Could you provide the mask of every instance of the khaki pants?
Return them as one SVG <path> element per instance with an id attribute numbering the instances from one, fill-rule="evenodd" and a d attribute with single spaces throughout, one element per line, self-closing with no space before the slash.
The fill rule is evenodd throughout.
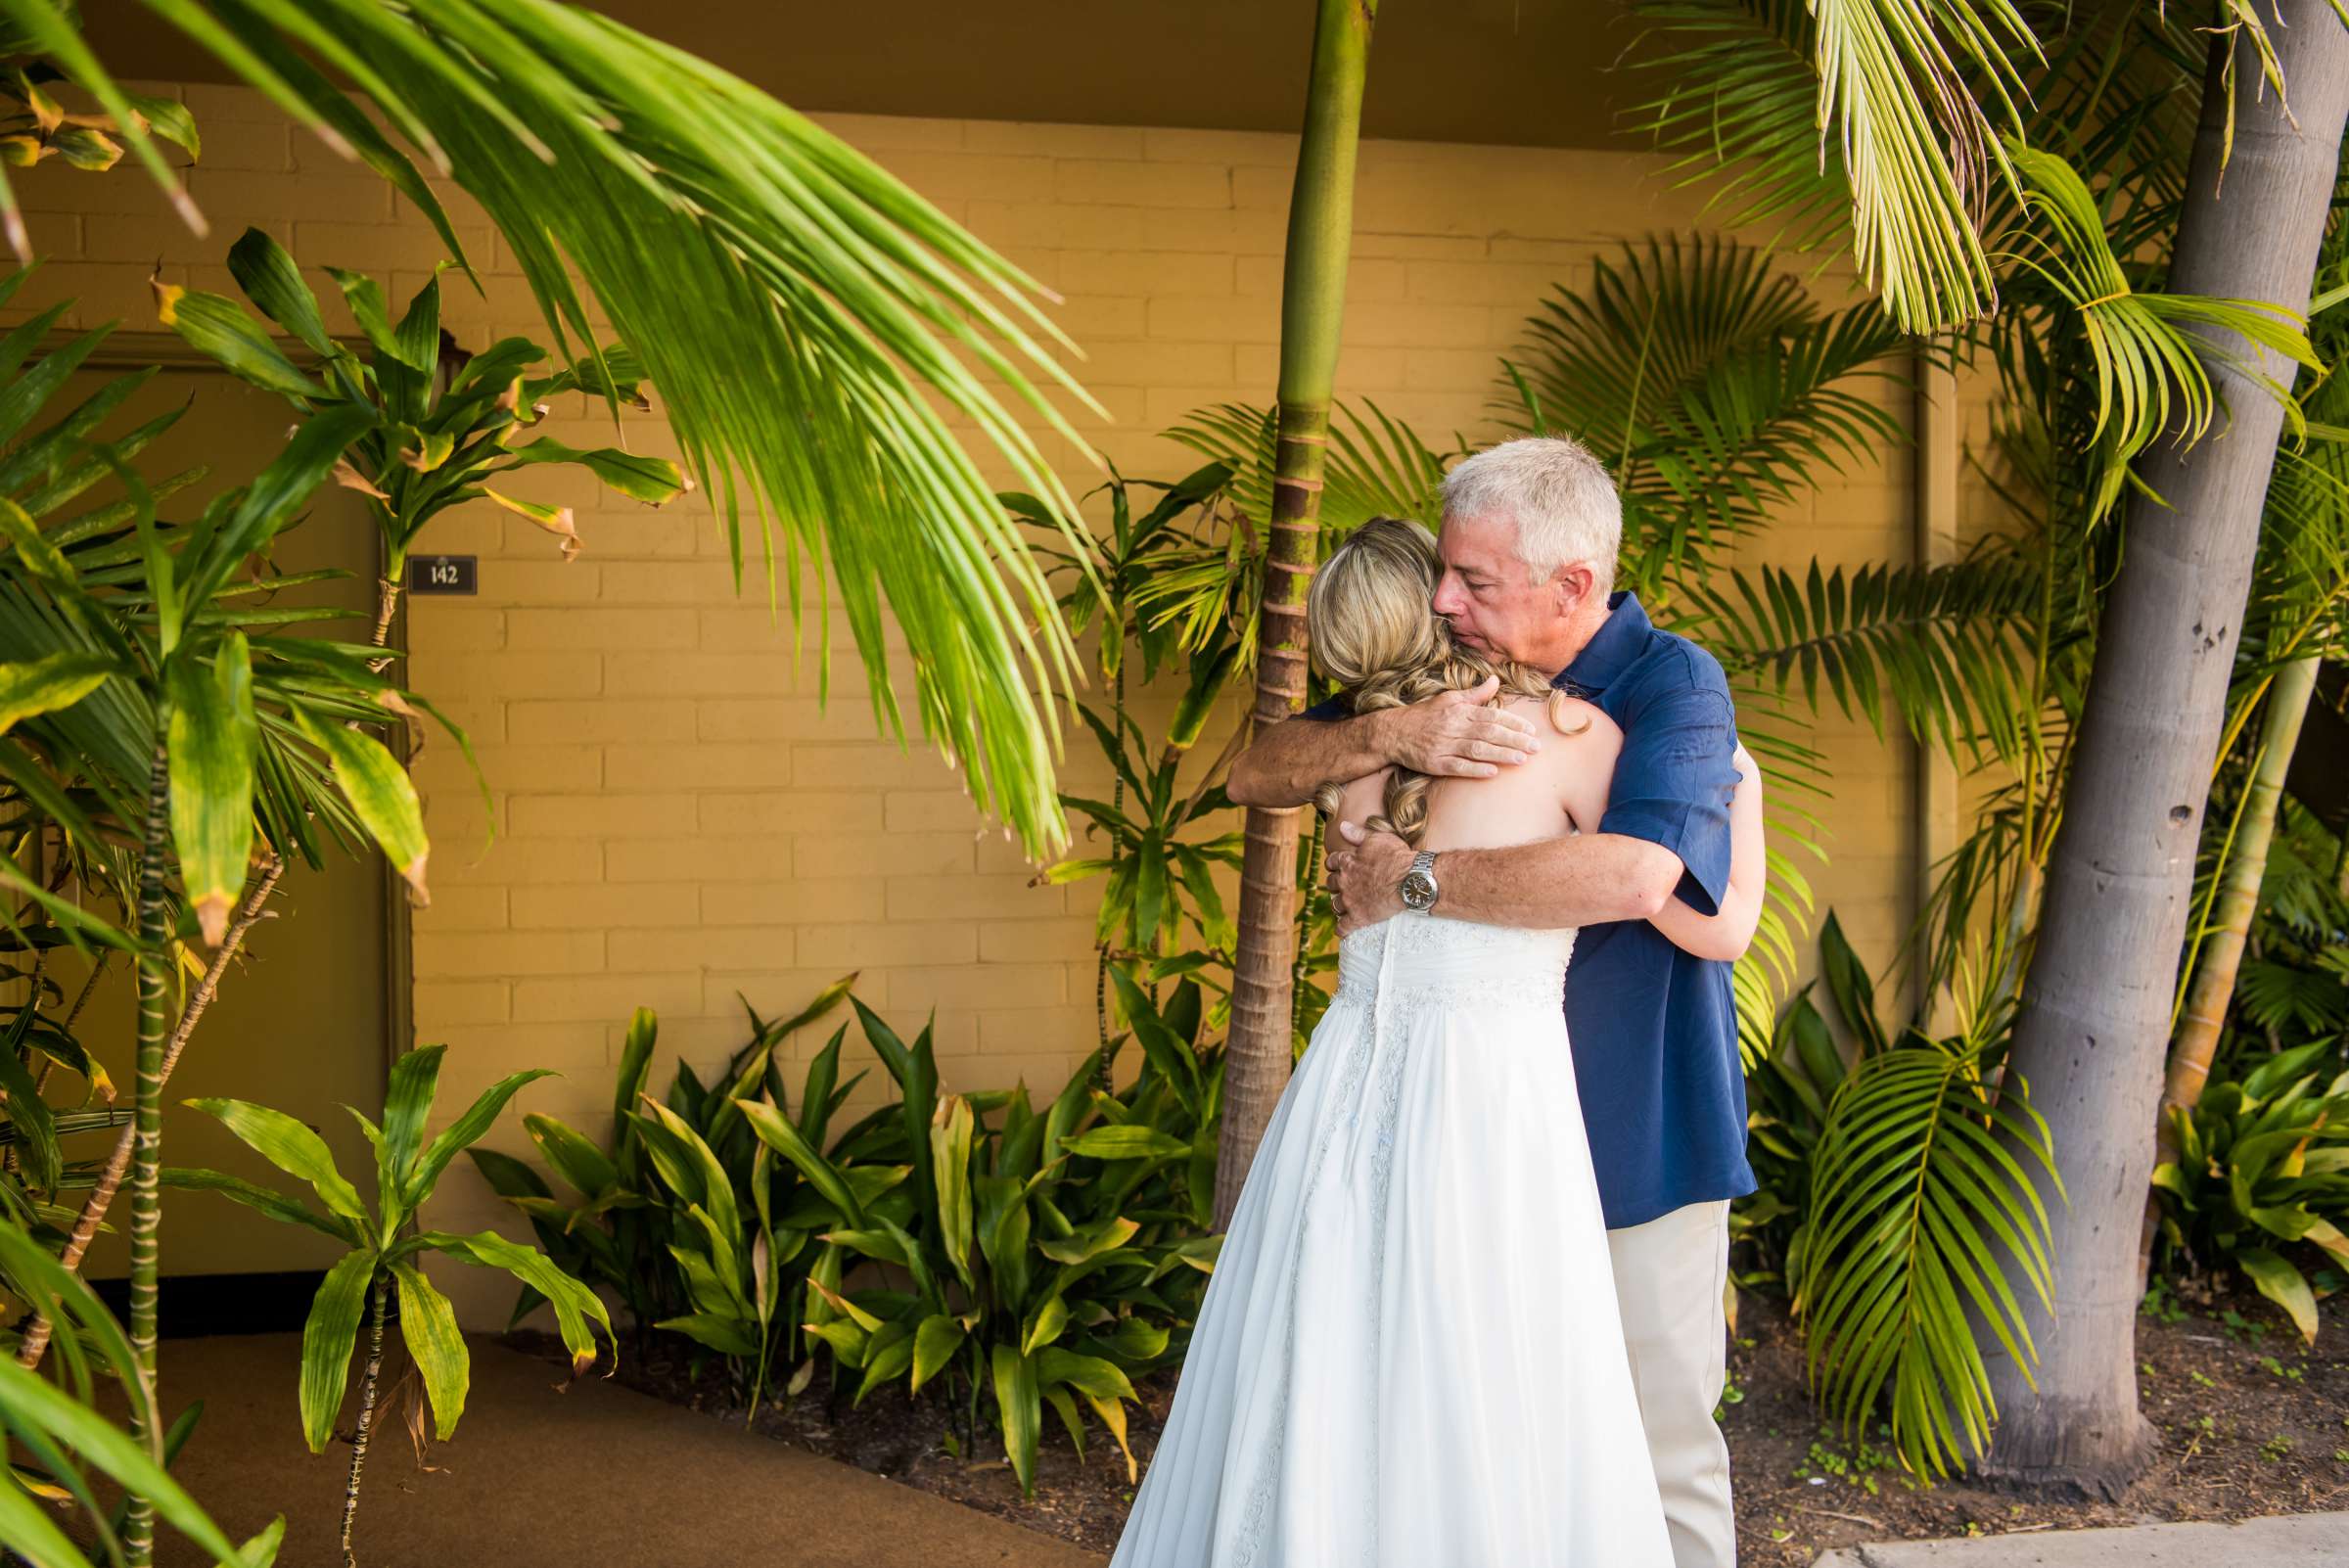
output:
<path id="1" fill-rule="evenodd" d="M 1714 1414 L 1726 1384 L 1728 1203 L 1709 1202 L 1686 1206 L 1646 1223 L 1608 1231 L 1616 1287 L 1635 1384 L 1665 1512 L 1676 1568 L 1736 1568 L 1727 1448 Z"/>

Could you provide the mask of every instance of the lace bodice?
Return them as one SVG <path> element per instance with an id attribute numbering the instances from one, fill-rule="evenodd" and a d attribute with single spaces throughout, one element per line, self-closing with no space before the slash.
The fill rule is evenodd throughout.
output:
<path id="1" fill-rule="evenodd" d="M 1383 989 L 1391 1002 L 1406 997 L 1458 995 L 1491 1001 L 1543 999 L 1557 1002 L 1578 932 L 1573 928 L 1521 931 L 1440 916 L 1405 912 L 1348 935 L 1341 943 L 1337 997 L 1367 1002 Z"/>

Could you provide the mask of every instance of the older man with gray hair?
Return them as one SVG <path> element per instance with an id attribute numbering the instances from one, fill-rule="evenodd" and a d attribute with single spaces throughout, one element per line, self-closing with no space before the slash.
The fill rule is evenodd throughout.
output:
<path id="1" fill-rule="evenodd" d="M 1676 893 L 1702 913 L 1717 910 L 1728 881 L 1737 737 L 1727 682 L 1718 661 L 1690 641 L 1655 627 L 1634 594 L 1612 590 L 1621 538 L 1621 500 L 1602 465 L 1577 441 L 1535 437 L 1501 443 L 1461 462 L 1445 480 L 1441 580 L 1432 604 L 1463 644 L 1530 666 L 1601 708 L 1625 733 L 1599 831 L 1509 849 L 1446 851 L 1431 866 L 1434 913 L 1525 930 L 1582 927 L 1564 1000 L 1582 1106 L 1606 1222 L 1627 1348 L 1678 1568 L 1733 1568 L 1735 1555 L 1727 1448 L 1713 1416 L 1725 1385 L 1727 1204 L 1756 1187 L 1745 1154 L 1745 1108 L 1728 964 L 1683 953 L 1647 922 Z M 1487 777 L 1523 761 L 1539 743 L 1530 722 L 1486 703 L 1492 685 L 1357 716 L 1341 699 L 1261 733 L 1232 766 L 1228 794 L 1243 805 L 1300 806 L 1323 780 L 1361 778 L 1396 763 L 1438 777 Z M 1342 933 L 1399 913 L 1413 853 L 1401 840 L 1343 822 L 1328 867 Z"/>

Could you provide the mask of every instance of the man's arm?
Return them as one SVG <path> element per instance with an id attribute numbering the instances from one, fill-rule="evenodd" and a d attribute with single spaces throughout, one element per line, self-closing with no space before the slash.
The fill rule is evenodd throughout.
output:
<path id="1" fill-rule="evenodd" d="M 1649 919 L 1667 903 L 1684 869 L 1677 854 L 1647 840 L 1602 832 L 1501 849 L 1444 851 L 1437 859 L 1438 911 L 1452 918 L 1520 929 L 1543 929 Z M 1368 834 L 1349 822 L 1340 831 L 1355 848 L 1329 856 L 1329 882 L 1338 905 L 1341 935 L 1401 911 L 1400 884 L 1414 855 L 1411 848 L 1391 834 Z"/>
<path id="2" fill-rule="evenodd" d="M 1232 762 L 1225 793 L 1237 805 L 1280 807 L 1306 804 L 1323 782 L 1359 779 L 1395 762 L 1432 776 L 1490 777 L 1540 749 L 1533 723 L 1520 715 L 1483 705 L 1498 690 L 1495 679 L 1476 687 L 1443 694 L 1416 703 L 1358 716 L 1303 716 L 1264 728 Z"/>

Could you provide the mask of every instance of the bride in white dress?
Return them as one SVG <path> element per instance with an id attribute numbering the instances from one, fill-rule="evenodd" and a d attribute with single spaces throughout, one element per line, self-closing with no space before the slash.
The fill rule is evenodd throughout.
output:
<path id="1" fill-rule="evenodd" d="M 1560 999 L 1576 932 L 1505 929 L 1407 911 L 1344 938 L 1336 992 L 1263 1137 L 1202 1304 L 1172 1410 L 1110 1568 L 1671 1568 L 1672 1559 L 1621 1329 Z M 1317 573 L 1310 603 L 1310 643 L 1324 673 L 1353 691 L 1358 712 L 1499 678 L 1497 698 L 1549 723 L 1533 761 L 1484 781 L 1385 774 L 1323 790 L 1316 804 L 1355 822 L 1381 815 L 1424 850 L 1505 847 L 1596 827 L 1621 736 L 1611 719 L 1522 667 L 1495 667 L 1455 643 L 1428 606 L 1440 571 L 1432 538 L 1420 525 L 1377 519 L 1359 529 Z M 1682 903 L 1656 917 L 1667 936 L 1687 946 L 1708 919 Z"/>

